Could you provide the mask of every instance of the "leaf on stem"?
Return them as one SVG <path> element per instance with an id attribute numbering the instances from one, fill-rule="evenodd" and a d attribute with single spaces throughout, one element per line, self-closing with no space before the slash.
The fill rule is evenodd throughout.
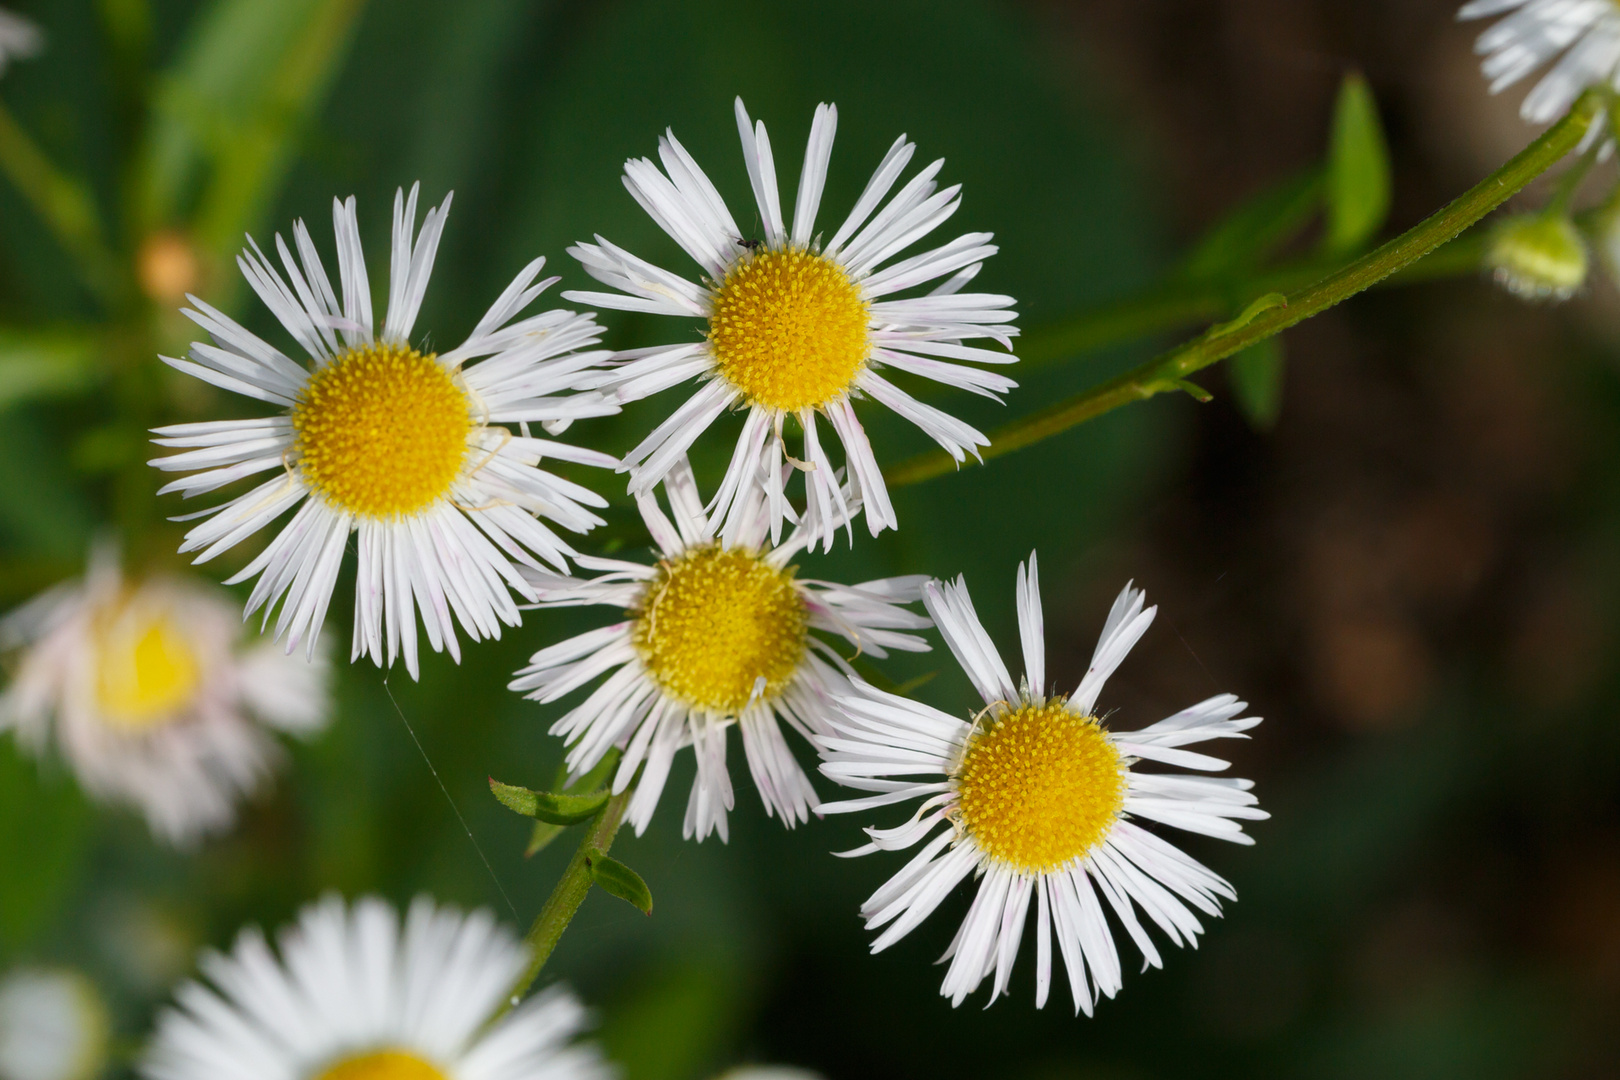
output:
<path id="1" fill-rule="evenodd" d="M 1229 335 L 1247 326 L 1261 315 L 1270 310 L 1288 305 L 1288 299 L 1284 294 L 1273 292 L 1263 296 L 1253 302 L 1235 319 L 1211 327 L 1205 336 L 1205 340 L 1212 340 Z"/>
<path id="2" fill-rule="evenodd" d="M 1327 227 L 1324 245 L 1331 252 L 1348 252 L 1361 248 L 1376 235 L 1387 219 L 1391 203 L 1392 177 L 1387 144 L 1374 97 L 1364 78 L 1357 72 L 1346 75 L 1339 92 L 1329 152 L 1327 182 Z"/>
<path id="3" fill-rule="evenodd" d="M 645 914 L 650 915 L 653 907 L 653 900 L 649 888 L 641 877 L 625 864 L 608 856 L 597 848 L 592 848 L 586 855 L 585 862 L 594 883 L 613 895 L 630 903 Z"/>
<path id="4" fill-rule="evenodd" d="M 489 783 L 492 792 L 501 803 L 518 814 L 534 818 L 553 825 L 566 826 L 583 823 L 595 816 L 609 798 L 609 792 L 604 790 L 582 795 L 558 794 L 535 791 L 518 786 L 505 784 L 490 778 Z"/>
<path id="5" fill-rule="evenodd" d="M 1228 377 L 1237 405 L 1252 427 L 1260 431 L 1270 431 L 1275 425 L 1281 410 L 1285 356 L 1280 337 L 1273 337 L 1261 341 L 1233 356 L 1228 363 Z"/>

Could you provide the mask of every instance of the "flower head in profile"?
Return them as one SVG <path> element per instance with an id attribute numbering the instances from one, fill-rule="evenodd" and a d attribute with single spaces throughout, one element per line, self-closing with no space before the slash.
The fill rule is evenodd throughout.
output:
<path id="1" fill-rule="evenodd" d="M 281 409 L 269 418 L 182 424 L 159 429 L 157 443 L 185 451 L 151 462 L 161 470 L 193 473 L 161 489 L 193 497 L 266 472 L 274 476 L 202 515 L 180 549 L 209 561 L 296 507 L 289 522 L 232 582 L 258 578 L 246 611 L 280 609 L 275 635 L 314 648 L 352 532 L 359 563 L 351 654 L 391 664 L 400 653 L 413 677 L 418 673 L 417 613 L 433 649 L 459 658 L 456 623 L 476 642 L 520 621 L 516 597 L 534 599 L 517 567 L 565 566 L 573 551 L 546 523 L 583 533 L 602 521 L 586 507 L 606 505 L 599 495 L 539 467 L 547 460 L 611 466 L 613 458 L 536 435 L 530 423 L 557 432 L 577 418 L 612 413 L 618 408 L 580 389 L 607 352 L 590 350 L 602 333 L 591 315 L 556 309 L 512 321 L 557 279 L 534 282 L 545 260 L 527 265 L 458 347 L 435 355 L 410 344 L 451 200 L 428 212 L 416 235 L 417 187 L 395 196 L 388 307 L 377 329 L 353 199 L 333 203 L 340 281 L 335 292 L 302 220 L 293 227 L 298 257 L 276 237 L 285 278 L 255 244 L 237 262 L 256 293 L 312 360 L 306 368 L 194 296 L 188 314 L 215 342 L 193 344 L 189 360 L 164 358 L 172 367 Z"/>
<path id="2" fill-rule="evenodd" d="M 419 897 L 401 920 L 392 907 L 373 897 L 348 905 L 333 895 L 304 909 L 296 923 L 279 933 L 275 951 L 256 927 L 242 931 L 229 954 L 206 953 L 199 964 L 206 979 L 188 982 L 176 991 L 175 1004 L 160 1015 L 154 1036 L 138 1067 L 145 1080 L 605 1080 L 610 1075 L 592 1046 L 571 1041 L 586 1019 L 580 1004 L 558 988 L 536 995 L 494 1020 L 528 963 L 528 949 L 485 910 L 466 914 Z"/>
<path id="3" fill-rule="evenodd" d="M 6 9 L 0 8 L 0 75 L 4 74 L 11 61 L 30 58 L 39 54 L 44 48 L 44 34 L 35 23 Z"/>
<path id="4" fill-rule="evenodd" d="M 836 130 L 837 109 L 823 103 L 814 116 L 791 223 L 784 217 L 770 141 L 763 123 L 753 124 L 738 98 L 736 117 L 763 238 L 745 236 L 708 177 L 670 131 L 658 144 L 663 170 L 647 158 L 626 162 L 624 183 L 639 204 L 700 265 L 700 283 L 648 263 L 601 237 L 570 249 L 588 273 L 619 292 L 570 292 L 565 297 L 600 306 L 703 321 L 702 338 L 623 353 L 615 392 L 628 402 L 695 379 L 701 387 L 621 462 L 633 494 L 647 494 L 722 412 L 740 408 L 748 414 L 711 513 L 719 521 L 744 512 L 746 487 L 764 482 L 772 542 L 796 516 L 784 493 L 779 464 L 787 457 L 804 472 L 807 504 L 819 508 L 821 530 L 809 540 L 831 546 L 840 487 L 816 417 L 823 419 L 842 446 L 851 486 L 863 503 L 870 533 L 899 527 L 879 466 L 852 403 L 865 396 L 917 425 L 960 462 L 989 441 L 971 426 L 912 396 L 879 373 L 885 367 L 998 399 L 1015 382 L 961 362 L 1007 364 L 1017 359 L 1009 353 L 962 343 L 988 337 L 1010 350 L 1015 315 L 1012 297 L 961 291 L 996 250 L 988 233 L 967 233 L 937 248 L 892 261 L 948 221 L 961 204 L 959 184 L 939 190 L 936 180 L 944 161 L 930 163 L 889 197 L 915 152 L 903 135 L 893 143 L 851 211 L 825 240 L 816 226 Z M 799 461 L 785 446 L 784 424 L 791 419 L 803 433 Z"/>
<path id="5" fill-rule="evenodd" d="M 847 693 L 852 669 L 827 638 L 841 638 L 852 650 L 880 658 L 890 649 L 924 652 L 927 643 L 907 631 L 926 628 L 929 620 L 903 606 L 918 599 L 923 577 L 888 578 L 851 586 L 800 578 L 789 561 L 803 550 L 820 524 L 814 507 L 780 547 L 767 544 L 771 514 L 758 484 L 749 486 L 724 532 L 705 514 L 692 471 L 683 456 L 663 478 L 671 516 L 666 516 L 651 493 L 638 496 L 638 506 L 660 552 L 655 564 L 581 557 L 579 566 L 603 572 L 594 579 L 535 577 L 542 607 L 605 605 L 625 613 L 623 620 L 540 650 L 510 685 L 541 703 L 554 701 L 607 673 L 609 678 L 550 729 L 570 742 L 567 764 L 576 775 L 591 771 L 615 746 L 623 751 L 611 788 L 623 792 L 642 770 L 625 816 L 640 835 L 652 818 L 677 750 L 692 745 L 698 767 L 685 814 L 684 835 L 702 840 L 714 829 L 726 840 L 733 792 L 726 764 L 728 729 L 738 728 L 748 765 L 765 808 L 788 826 L 807 820 L 817 796 L 784 737 L 782 723 L 805 735 L 826 731 L 834 694 Z M 858 498 L 846 488 L 842 505 L 858 512 Z"/>
<path id="6" fill-rule="evenodd" d="M 1493 94 L 1509 88 L 1557 58 L 1555 64 L 1524 99 L 1520 111 L 1526 122 L 1549 123 L 1565 113 L 1584 90 L 1591 86 L 1610 85 L 1620 90 L 1620 5 L 1611 0 L 1471 0 L 1460 9 L 1458 19 L 1467 20 L 1505 16 L 1479 35 L 1474 50 L 1483 57 L 1482 68 Z"/>
<path id="7" fill-rule="evenodd" d="M 7 973 L 0 983 L 0 1080 L 92 1080 L 104 1070 L 108 1055 L 109 1021 L 106 1006 L 92 983 L 79 972 L 64 968 L 48 969 L 19 968 Z"/>
<path id="8" fill-rule="evenodd" d="M 1265 819 L 1246 780 L 1138 771 L 1141 761 L 1203 771 L 1224 771 L 1227 762 L 1182 747 L 1214 738 L 1240 737 L 1261 720 L 1241 717 L 1246 705 L 1229 694 L 1214 697 L 1137 732 L 1112 731 L 1095 711 L 1105 681 L 1151 624 L 1157 608 L 1143 609 L 1144 593 L 1127 585 L 1108 616 L 1089 669 L 1072 695 L 1049 695 L 1035 556 L 1018 576 L 1016 601 L 1026 675 L 1017 686 L 978 619 L 964 583 L 930 582 L 923 591 L 926 607 L 986 706 L 968 721 L 856 681 L 854 694 L 841 698 L 831 735 L 818 738 L 827 777 L 876 795 L 822 806 L 825 813 L 861 812 L 914 799 L 923 800 L 908 821 L 892 829 L 866 829 L 872 843 L 850 854 L 908 849 L 922 842 L 923 849 L 862 907 L 869 928 L 884 928 L 871 949 L 881 951 L 911 932 L 970 874 L 980 879 L 972 905 L 944 958 L 951 961 L 941 990 L 956 1006 L 993 974 L 992 1001 L 1006 992 L 1032 904 L 1035 910 L 1037 1007 L 1044 1007 L 1050 989 L 1054 936 L 1077 1010 L 1091 1014 L 1099 993 L 1113 997 L 1122 985 L 1121 962 L 1105 912 L 1111 909 L 1150 965 L 1161 966 L 1160 952 L 1138 916 L 1138 908 L 1176 944 L 1193 943 L 1202 928 L 1195 910 L 1218 917 L 1220 900 L 1236 898 L 1229 884 L 1134 819 L 1248 844 L 1239 821 Z"/>
<path id="9" fill-rule="evenodd" d="M 286 655 L 269 641 L 245 641 L 235 603 L 210 583 L 166 578 L 126 582 L 110 552 L 98 552 L 85 579 L 53 588 L 0 621 L 0 645 L 22 651 L 14 677 L 0 700 L 0 728 L 13 728 L 24 746 L 39 754 L 54 743 L 92 796 L 141 809 L 155 835 L 180 845 L 226 830 L 234 822 L 236 802 L 257 789 L 282 756 L 272 732 L 310 734 L 324 725 L 329 711 L 326 659 Z"/>

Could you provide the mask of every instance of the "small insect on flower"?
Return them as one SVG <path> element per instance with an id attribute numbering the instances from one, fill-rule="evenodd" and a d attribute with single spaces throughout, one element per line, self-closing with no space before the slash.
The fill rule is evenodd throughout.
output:
<path id="1" fill-rule="evenodd" d="M 578 565 L 603 574 L 583 580 L 531 574 L 543 607 L 606 605 L 627 613 L 627 619 L 539 651 L 509 686 L 540 702 L 553 702 L 609 671 L 610 677 L 550 729 L 570 742 L 567 764 L 576 775 L 591 771 L 614 746 L 624 749 L 611 789 L 623 793 L 642 770 L 625 816 L 640 835 L 651 821 L 677 749 L 692 745 L 698 768 L 686 811 L 684 835 L 702 840 L 713 830 L 728 838 L 727 812 L 735 806 L 725 758 L 728 728 L 738 727 L 751 774 L 766 809 L 790 827 L 807 819 L 818 798 L 784 738 L 781 721 L 806 736 L 826 731 L 834 694 L 847 693 L 852 668 L 823 635 L 844 639 L 851 651 L 882 659 L 889 650 L 926 651 L 926 642 L 908 631 L 929 627 L 929 620 L 903 606 L 919 599 L 921 576 L 880 579 L 853 586 L 799 578 L 790 562 L 821 527 L 814 507 L 782 546 L 768 546 L 769 512 L 759 485 L 751 485 L 723 533 L 705 513 L 690 466 L 682 456 L 663 478 L 673 523 L 650 493 L 638 496 L 638 507 L 660 551 L 656 564 L 581 557 Z M 847 488 L 840 493 L 835 529 L 860 511 L 857 497 Z"/>
<path id="2" fill-rule="evenodd" d="M 808 541 L 830 547 L 836 530 L 830 508 L 841 485 L 817 428 L 819 414 L 842 444 L 851 486 L 862 501 L 871 535 L 899 526 L 884 480 L 852 402 L 865 396 L 912 422 L 961 462 L 989 443 L 980 431 L 903 391 L 879 373 L 884 366 L 998 400 L 1017 384 L 1007 377 L 962 364 L 1012 364 L 1014 301 L 1010 296 L 961 292 L 996 249 L 990 233 L 970 233 L 899 262 L 889 262 L 945 223 L 961 205 L 960 184 L 936 190 L 942 159 L 926 167 L 885 202 L 916 150 L 903 135 L 892 145 L 849 214 L 824 244 L 815 230 L 838 121 L 836 107 L 820 104 L 814 116 L 790 228 L 783 214 L 771 145 L 763 123 L 752 123 L 738 98 L 735 111 L 746 166 L 765 233 L 763 241 L 746 240 L 714 186 L 670 130 L 658 143 L 663 170 L 646 158 L 626 162 L 624 181 L 632 196 L 704 271 L 701 285 L 646 262 L 601 237 L 569 249 L 590 275 L 619 292 L 566 292 L 564 297 L 603 307 L 703 320 L 703 339 L 623 352 L 612 392 L 627 403 L 696 379 L 702 386 L 622 461 L 633 495 L 649 493 L 709 426 L 730 408 L 748 413 L 714 506 L 716 521 L 743 513 L 745 487 L 763 481 L 768 496 L 770 540 L 779 542 L 785 521 L 797 521 L 775 464 L 794 459 L 785 446 L 784 423 L 791 417 L 801 428 L 807 503 L 820 508 L 821 530 Z M 1008 351 L 965 345 L 964 341 L 989 338 Z M 926 294 L 901 296 L 930 282 L 940 282 Z"/>
<path id="3" fill-rule="evenodd" d="M 573 551 L 542 519 L 581 533 L 603 522 L 587 508 L 606 505 L 600 495 L 539 467 L 546 460 L 606 467 L 615 464 L 607 455 L 536 436 L 527 427 L 538 423 L 554 434 L 578 418 L 612 414 L 618 407 L 587 391 L 608 353 L 592 349 L 602 334 L 592 314 L 556 309 L 511 322 L 557 279 L 535 282 L 545 259 L 525 266 L 460 346 L 439 355 L 409 344 L 451 200 L 428 212 L 414 240 L 418 188 L 395 194 L 388 309 L 378 334 L 353 200 L 334 202 L 341 303 L 302 220 L 293 227 L 299 258 L 276 236 L 286 280 L 254 243 L 237 261 L 256 293 L 313 360 L 307 369 L 194 296 L 186 312 L 216 343 L 193 343 L 189 360 L 164 358 L 169 365 L 220 387 L 279 406 L 282 414 L 260 419 L 181 424 L 158 429 L 157 444 L 186 451 L 150 462 L 159 469 L 194 473 L 161 489 L 191 497 L 270 471 L 273 478 L 209 511 L 179 549 L 207 562 L 296 507 L 288 524 L 231 583 L 258 578 L 246 611 L 281 609 L 274 634 L 314 649 L 351 533 L 357 534 L 358 568 L 351 660 L 367 654 L 380 666 L 402 653 L 411 676 L 418 676 L 417 611 L 432 648 L 459 658 L 456 623 L 476 642 L 520 623 L 517 597 L 535 599 L 516 567 L 549 565 L 565 573 Z"/>
<path id="4" fill-rule="evenodd" d="M 1480 35 L 1475 46 L 1493 94 L 1509 88 L 1556 57 L 1562 57 L 1525 98 L 1519 111 L 1527 122 L 1545 124 L 1563 115 L 1586 88 L 1607 85 L 1620 89 L 1620 5 L 1613 0 L 1471 0 L 1458 11 L 1460 21 L 1506 15 Z"/>
<path id="5" fill-rule="evenodd" d="M 258 928 L 243 929 L 229 954 L 206 952 L 199 963 L 207 981 L 190 981 L 176 990 L 175 1004 L 162 1012 L 138 1068 L 145 1080 L 217 1080 L 221 1077 L 286 1080 L 603 1080 L 612 1075 L 593 1046 L 572 1041 L 585 1022 L 584 1010 L 569 993 L 553 987 L 496 1018 L 528 964 L 529 949 L 484 910 L 466 914 L 418 897 L 402 921 L 391 906 L 373 897 L 348 905 L 333 895 L 301 912 L 297 923 L 282 930 L 274 951 Z"/>
<path id="6" fill-rule="evenodd" d="M 985 707 L 966 721 L 856 680 L 853 694 L 839 698 L 832 735 L 816 736 L 828 778 L 876 795 L 822 806 L 825 813 L 853 813 L 921 798 L 910 820 L 892 829 L 867 828 L 871 843 L 848 854 L 901 850 L 924 842 L 922 851 L 862 906 L 868 928 L 885 927 L 871 947 L 880 952 L 911 932 L 970 874 L 981 878 L 974 901 L 944 958 L 951 961 L 941 991 L 957 1006 L 993 973 L 992 1001 L 1006 993 L 1033 900 L 1036 911 L 1036 1005 L 1043 1008 L 1050 990 L 1053 936 L 1066 967 L 1076 1011 L 1091 1015 L 1099 993 L 1113 997 L 1122 985 L 1122 965 L 1104 909 L 1111 909 L 1150 965 L 1161 966 L 1160 952 L 1138 918 L 1138 907 L 1177 945 L 1194 942 L 1203 927 L 1190 907 L 1218 917 L 1220 900 L 1236 898 L 1228 883 L 1132 819 L 1141 819 L 1248 845 L 1239 821 L 1265 819 L 1246 780 L 1140 772 L 1141 761 L 1207 771 L 1225 770 L 1226 761 L 1180 748 L 1210 739 L 1240 737 L 1261 720 L 1241 717 L 1247 705 L 1227 693 L 1209 699 L 1137 732 L 1117 732 L 1106 727 L 1094 708 L 1103 685 L 1154 620 L 1141 591 L 1126 585 L 1107 618 L 1089 669 L 1072 695 L 1048 696 L 1043 619 L 1034 554 L 1017 575 L 1017 610 L 1026 675 L 1016 686 L 975 612 L 964 581 L 928 583 L 923 602 L 957 660 L 984 700 Z"/>
<path id="7" fill-rule="evenodd" d="M 92 796 L 140 808 L 155 835 L 180 846 L 226 830 L 234 820 L 236 803 L 262 783 L 282 755 L 270 732 L 310 734 L 324 726 L 330 708 L 325 657 L 287 656 L 269 641 L 245 640 L 235 602 L 211 583 L 165 578 L 126 582 L 111 551 L 97 551 L 86 578 L 53 588 L 0 621 L 0 647 L 22 650 L 16 675 L 0 700 L 0 729 L 13 728 L 24 746 L 38 754 L 54 743 Z"/>

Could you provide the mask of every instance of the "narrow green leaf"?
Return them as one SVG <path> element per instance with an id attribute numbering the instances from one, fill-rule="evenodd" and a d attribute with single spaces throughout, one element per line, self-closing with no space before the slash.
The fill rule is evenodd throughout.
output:
<path id="1" fill-rule="evenodd" d="M 160 81 L 150 138 L 143 152 L 143 223 L 148 229 L 174 224 L 187 215 L 185 203 L 198 192 L 193 233 L 214 254 L 225 254 L 259 226 L 293 160 L 297 140 L 322 101 L 346 53 L 365 0 L 218 0 L 197 19 L 175 65 Z"/>
<path id="2" fill-rule="evenodd" d="M 1285 364 L 1285 355 L 1279 336 L 1263 340 L 1229 358 L 1227 372 L 1229 382 L 1240 410 L 1254 428 L 1261 431 L 1269 431 L 1274 427 L 1280 414 Z"/>
<path id="3" fill-rule="evenodd" d="M 1387 144 L 1374 97 L 1363 76 L 1353 72 L 1344 78 L 1338 99 L 1328 159 L 1326 248 L 1336 252 L 1353 251 L 1363 246 L 1375 236 L 1387 218 L 1391 203 L 1392 181 Z"/>
<path id="4" fill-rule="evenodd" d="M 649 889 L 643 879 L 634 871 L 624 864 L 594 848 L 586 855 L 586 864 L 595 883 L 611 894 L 630 903 L 644 913 L 650 915 L 653 907 L 653 900 Z"/>
<path id="5" fill-rule="evenodd" d="M 1324 170 L 1318 166 L 1280 182 L 1241 204 L 1207 231 L 1183 262 L 1181 273 L 1186 279 L 1207 280 L 1242 270 L 1252 269 L 1302 231 L 1322 209 L 1325 189 Z"/>
<path id="6" fill-rule="evenodd" d="M 0 329 L 0 409 L 30 400 L 66 396 L 86 391 L 96 383 L 98 352 L 94 337 L 81 331 L 31 331 Z"/>
<path id="7" fill-rule="evenodd" d="M 1213 340 L 1233 333 L 1246 327 L 1262 314 L 1270 310 L 1288 305 L 1288 299 L 1284 294 L 1275 292 L 1264 295 L 1247 306 L 1238 317 L 1226 323 L 1217 324 L 1208 330 L 1204 340 Z"/>
<path id="8" fill-rule="evenodd" d="M 582 795 L 558 794 L 535 791 L 518 786 L 505 784 L 490 778 L 489 785 L 497 800 L 518 814 L 556 825 L 565 826 L 579 824 L 592 818 L 608 800 L 609 792 L 604 790 Z"/>
<path id="9" fill-rule="evenodd" d="M 524 852 L 524 858 L 530 858 L 545 848 L 566 830 L 566 827 L 544 821 L 536 820 L 528 843 Z"/>

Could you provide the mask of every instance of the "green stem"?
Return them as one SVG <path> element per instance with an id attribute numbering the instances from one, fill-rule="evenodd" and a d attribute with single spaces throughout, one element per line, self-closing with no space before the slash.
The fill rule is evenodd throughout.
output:
<path id="1" fill-rule="evenodd" d="M 592 821 L 582 841 L 524 939 L 532 952 L 529 967 L 512 991 L 511 1000 L 519 999 L 534 982 L 592 887 L 592 878 L 586 859 L 593 850 L 605 853 L 610 849 L 634 790 L 633 786 L 612 797 Z"/>
<path id="2" fill-rule="evenodd" d="M 1029 446 L 1126 404 L 1183 387 L 1188 376 L 1295 325 L 1392 276 L 1461 234 L 1567 155 L 1579 144 L 1606 101 L 1600 92 L 1588 90 L 1565 117 L 1513 159 L 1442 210 L 1395 239 L 1237 327 L 1216 327 L 1201 337 L 1161 355 L 1091 389 L 993 432 L 982 459 L 987 460 Z M 916 483 L 953 471 L 957 464 L 944 451 L 934 451 L 903 462 L 884 474 L 890 488 Z"/>
<path id="3" fill-rule="evenodd" d="M 0 167 L 33 207 L 62 246 L 75 259 L 84 282 L 104 303 L 116 304 L 121 292 L 118 266 L 104 242 L 100 220 L 91 195 L 83 183 L 59 170 L 4 106 L 0 104 Z"/>

